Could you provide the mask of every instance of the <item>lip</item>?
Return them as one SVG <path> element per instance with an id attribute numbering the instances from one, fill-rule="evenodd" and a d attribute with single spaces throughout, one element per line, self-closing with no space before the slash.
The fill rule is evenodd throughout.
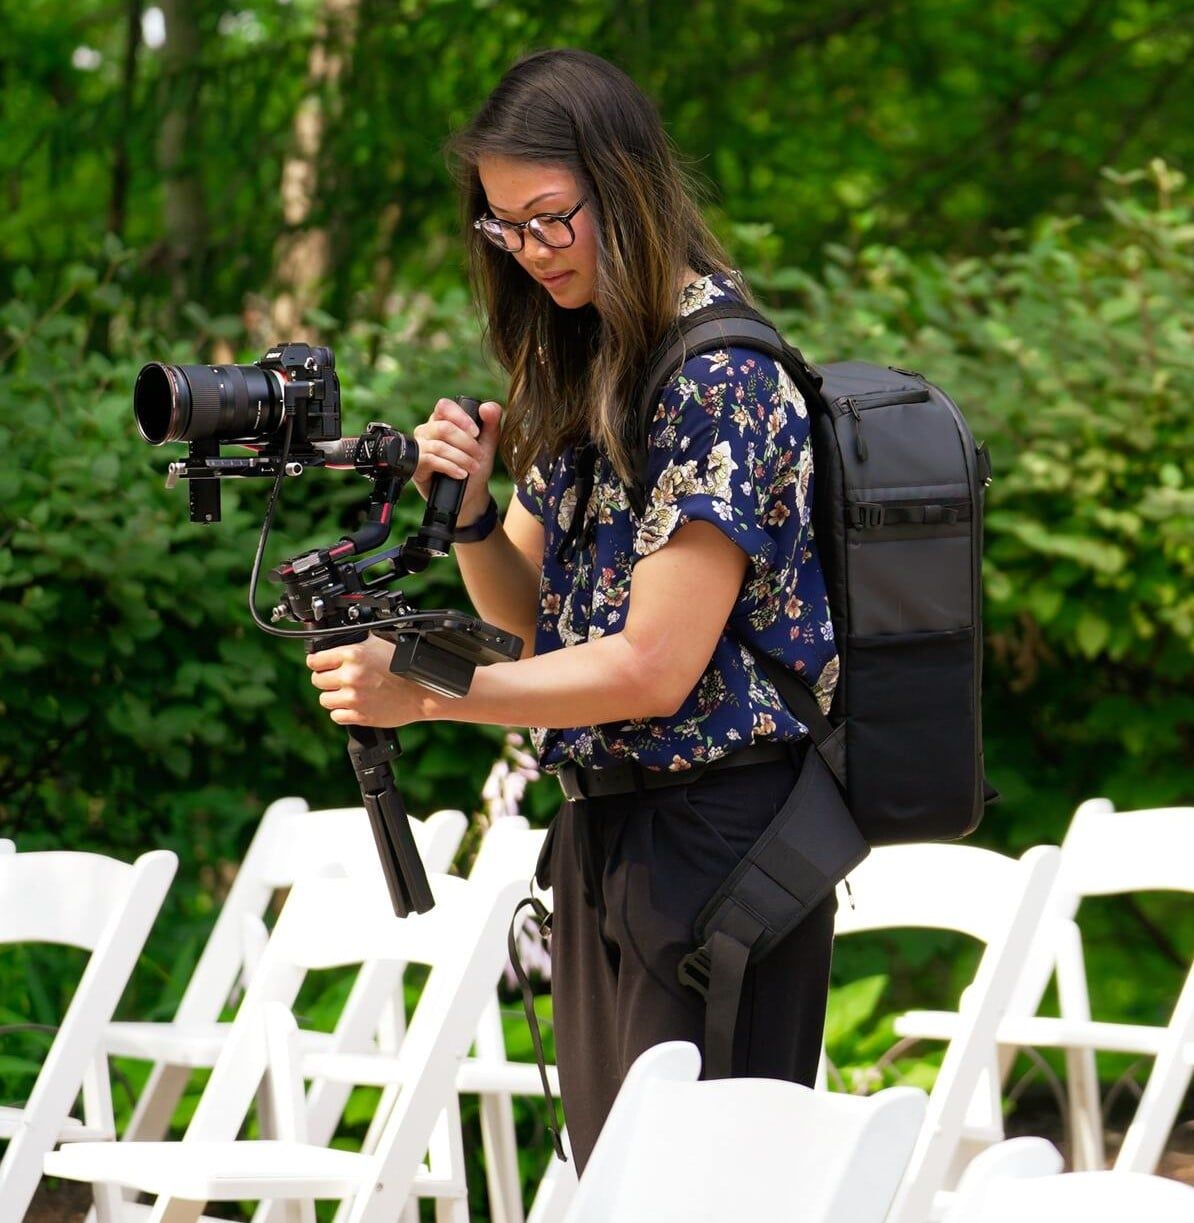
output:
<path id="1" fill-rule="evenodd" d="M 542 276 L 538 277 L 540 283 L 549 288 L 553 288 L 559 286 L 569 277 L 574 274 L 570 269 L 551 276 Z"/>

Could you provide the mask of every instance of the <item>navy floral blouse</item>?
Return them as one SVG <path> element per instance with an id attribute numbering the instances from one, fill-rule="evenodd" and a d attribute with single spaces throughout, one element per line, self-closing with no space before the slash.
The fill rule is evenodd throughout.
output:
<path id="1" fill-rule="evenodd" d="M 701 519 L 714 525 L 743 549 L 750 561 L 742 589 L 708 667 L 675 716 L 567 729 L 531 728 L 541 765 L 550 772 L 568 760 L 600 769 L 632 758 L 651 769 L 681 771 L 759 742 L 798 739 L 808 732 L 790 713 L 743 643 L 748 640 L 786 663 L 812 685 L 823 708 L 828 709 L 839 669 L 824 580 L 810 522 L 813 479 L 809 422 L 803 397 L 776 361 L 748 349 L 733 347 L 692 357 L 665 388 L 650 427 L 647 502 L 641 519 L 633 513 L 625 487 L 603 454 L 597 454 L 581 545 L 569 562 L 557 561 L 557 551 L 571 524 L 577 503 L 576 451 L 568 447 L 553 463 L 543 456 L 515 491 L 521 502 L 545 527 L 545 548 L 535 646 L 538 656 L 622 630 L 629 614 L 631 579 L 636 561 L 662 548 L 685 523 Z M 683 316 L 720 298 L 740 299 L 730 279 L 712 274 L 684 288 L 678 312 Z"/>

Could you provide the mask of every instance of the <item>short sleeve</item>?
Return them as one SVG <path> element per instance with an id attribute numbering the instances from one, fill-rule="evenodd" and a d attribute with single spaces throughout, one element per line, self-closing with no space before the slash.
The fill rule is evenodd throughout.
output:
<path id="1" fill-rule="evenodd" d="M 744 348 L 732 348 L 691 357 L 665 388 L 649 429 L 645 508 L 634 533 L 634 558 L 640 559 L 662 548 L 685 523 L 698 520 L 710 522 L 745 552 L 758 578 L 776 563 L 777 537 L 787 535 L 796 507 L 790 493 L 808 436 L 807 414 L 800 393 L 772 359 Z"/>
<path id="2" fill-rule="evenodd" d="M 545 515 L 544 502 L 547 491 L 547 482 L 544 474 L 547 466 L 547 457 L 545 452 L 539 455 L 524 478 L 515 485 L 515 495 L 522 505 L 543 525 Z"/>

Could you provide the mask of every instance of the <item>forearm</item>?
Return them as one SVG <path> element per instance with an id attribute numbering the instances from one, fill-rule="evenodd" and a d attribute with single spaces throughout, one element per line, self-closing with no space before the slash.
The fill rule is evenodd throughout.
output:
<path id="1" fill-rule="evenodd" d="M 424 703 L 424 716 L 430 719 L 517 726 L 574 727 L 669 715 L 676 704 L 657 675 L 657 663 L 643 654 L 624 633 L 619 633 L 535 657 L 478 668 L 468 695 L 454 699 L 428 693 Z"/>
<path id="2" fill-rule="evenodd" d="M 539 598 L 539 574 L 513 544 L 500 523 L 486 539 L 475 543 L 455 545 L 454 551 L 471 602 L 482 619 L 522 638 L 524 643 L 524 658 L 533 653 Z"/>

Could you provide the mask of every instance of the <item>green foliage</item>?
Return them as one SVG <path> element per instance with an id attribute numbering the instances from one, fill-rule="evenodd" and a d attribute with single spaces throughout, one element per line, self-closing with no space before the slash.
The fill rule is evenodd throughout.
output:
<path id="1" fill-rule="evenodd" d="M 521 54 L 548 46 L 580 46 L 615 60 L 648 90 L 724 221 L 773 223 L 792 266 L 818 266 L 827 242 L 879 242 L 927 250 L 988 251 L 998 230 L 1024 225 L 1049 212 L 1091 211 L 1100 166 L 1137 164 L 1159 147 L 1180 163 L 1190 155 L 1191 22 L 1180 0 L 1065 0 L 1032 5 L 845 3 L 795 6 L 774 0 L 670 0 L 616 7 L 594 0 L 551 5 L 489 0 L 343 4 L 329 29 L 320 0 L 244 0 L 233 8 L 210 0 L 179 0 L 170 9 L 194 35 L 193 56 L 143 45 L 126 7 L 93 0 L 49 0 L 15 7 L 10 15 L 0 120 L 13 137 L 0 145 L 6 207 L 0 215 L 0 297 L 18 266 L 38 269 L 38 292 L 52 293 L 62 269 L 112 230 L 147 254 L 136 274 L 149 316 L 185 299 L 166 291 L 175 254 L 189 261 L 190 296 L 233 314 L 273 284 L 278 235 L 288 227 L 279 191 L 300 105 L 315 105 L 324 118 L 307 223 L 326 232 L 331 258 L 322 306 L 338 318 L 383 318 L 384 267 L 447 285 L 457 278 L 456 203 L 440 150 Z M 182 112 L 187 137 L 171 174 L 187 175 L 200 230 L 170 234 L 165 205 L 164 116 Z M 317 42 L 345 64 L 333 80 L 312 81 L 308 60 Z"/>

